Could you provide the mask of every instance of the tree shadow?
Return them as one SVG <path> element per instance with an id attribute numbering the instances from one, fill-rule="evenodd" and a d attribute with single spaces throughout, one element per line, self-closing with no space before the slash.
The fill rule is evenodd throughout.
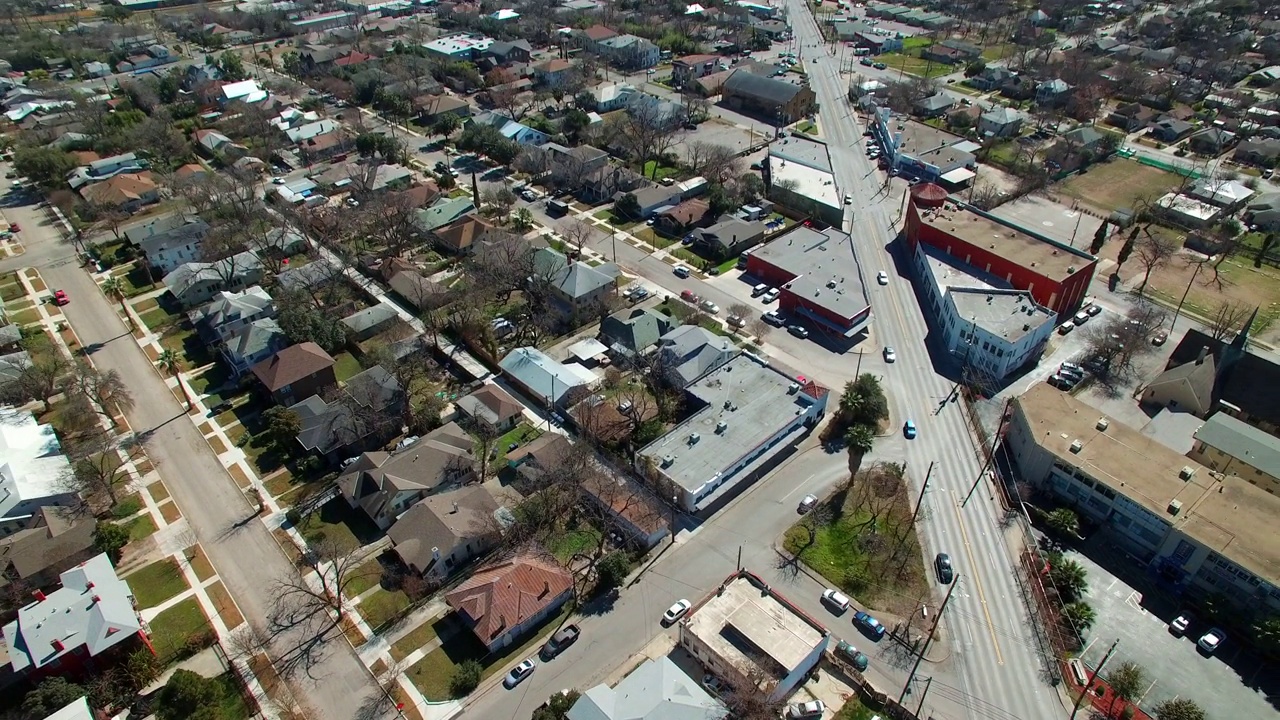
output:
<path id="1" fill-rule="evenodd" d="M 588 599 L 586 603 L 582 604 L 578 612 L 584 616 L 603 616 L 613 611 L 620 596 L 620 591 L 616 588 L 611 588 Z"/>

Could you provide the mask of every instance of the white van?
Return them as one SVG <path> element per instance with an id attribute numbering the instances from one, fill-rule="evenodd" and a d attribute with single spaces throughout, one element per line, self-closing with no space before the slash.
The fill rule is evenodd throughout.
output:
<path id="1" fill-rule="evenodd" d="M 766 293 L 771 287 L 767 284 L 762 283 L 757 285 L 752 288 L 752 297 L 758 297 Z"/>

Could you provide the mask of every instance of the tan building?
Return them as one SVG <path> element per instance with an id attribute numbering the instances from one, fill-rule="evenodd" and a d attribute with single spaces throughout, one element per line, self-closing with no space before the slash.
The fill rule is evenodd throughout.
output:
<path id="1" fill-rule="evenodd" d="M 1178 412 L 1188 412 L 1200 417 L 1207 417 L 1212 410 L 1214 385 L 1216 378 L 1216 362 L 1208 347 L 1202 349 L 1195 361 L 1173 367 L 1160 374 L 1142 391 L 1141 404 L 1166 408 Z"/>
<path id="2" fill-rule="evenodd" d="M 1274 522 L 1280 515 L 1280 499 L 1233 475 L 1221 475 L 1066 394 L 1041 383 L 1014 401 L 1003 445 L 1025 480 L 1106 529 L 1122 547 L 1135 556 L 1165 588 L 1202 597 L 1221 595 L 1248 612 L 1272 613 L 1280 609 L 1280 543 L 1275 543 Z"/>
<path id="3" fill-rule="evenodd" d="M 1235 475 L 1269 493 L 1275 495 L 1280 488 L 1280 439 L 1223 412 L 1219 412 L 1207 420 L 1194 435 L 1195 443 L 1188 457 L 1214 470 Z"/>

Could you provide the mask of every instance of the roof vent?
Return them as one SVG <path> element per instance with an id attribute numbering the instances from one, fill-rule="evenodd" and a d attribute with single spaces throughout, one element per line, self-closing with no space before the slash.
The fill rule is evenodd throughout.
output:
<path id="1" fill-rule="evenodd" d="M 1170 515 L 1176 516 L 1179 514 L 1182 507 L 1182 501 L 1175 499 L 1170 501 L 1167 510 Z"/>
<path id="2" fill-rule="evenodd" d="M 792 394 L 797 392 L 801 386 L 797 383 L 794 382 L 789 385 L 788 390 L 788 394 Z"/>
<path id="3" fill-rule="evenodd" d="M 695 444 L 700 441 L 700 434 L 695 432 L 690 434 L 688 438 L 688 442 L 690 445 Z"/>
<path id="4" fill-rule="evenodd" d="M 727 430 L 728 424 L 722 420 L 717 423 L 716 430 L 717 434 L 723 434 Z"/>
<path id="5" fill-rule="evenodd" d="M 675 461 L 675 456 L 671 455 L 663 455 L 661 466 L 664 467 L 668 467 L 672 465 Z"/>
<path id="6" fill-rule="evenodd" d="M 1184 467 L 1180 470 L 1179 475 L 1180 479 L 1189 480 L 1193 477 L 1195 470 L 1192 466 L 1189 465 Z"/>
<path id="7" fill-rule="evenodd" d="M 1077 439 L 1072 442 L 1070 446 L 1070 452 L 1077 454 L 1081 451 L 1083 446 L 1081 441 Z"/>
<path id="8" fill-rule="evenodd" d="M 440 560 L 440 551 L 438 547 L 432 547 L 431 552 L 433 560 Z"/>
<path id="9" fill-rule="evenodd" d="M 1106 431 L 1109 426 L 1109 422 L 1107 418 L 1103 417 L 1097 421 L 1095 428 L 1099 431 Z"/>

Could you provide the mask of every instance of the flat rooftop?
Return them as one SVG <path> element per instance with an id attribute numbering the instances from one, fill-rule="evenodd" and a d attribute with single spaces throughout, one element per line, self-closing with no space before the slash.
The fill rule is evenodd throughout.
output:
<path id="1" fill-rule="evenodd" d="M 423 45 L 427 49 L 445 54 L 453 54 L 464 50 L 483 51 L 489 48 L 494 42 L 493 38 L 483 37 L 476 37 L 464 35 L 453 35 L 434 40 Z"/>
<path id="2" fill-rule="evenodd" d="M 771 593 L 763 592 L 747 578 L 740 575 L 726 583 L 721 590 L 688 615 L 684 628 L 707 645 L 722 658 L 749 675 L 752 669 L 760 667 L 771 676 L 780 678 L 799 666 L 812 651 L 826 641 L 826 630 L 794 611 Z M 773 667 L 762 667 L 754 658 L 769 658 Z"/>
<path id="3" fill-rule="evenodd" d="M 779 162 L 776 158 L 771 160 L 770 170 L 774 183 L 789 181 L 795 183 L 794 192 L 813 199 L 818 202 L 833 207 L 841 207 L 842 200 L 836 188 L 834 176 L 831 172 L 792 162 Z"/>
<path id="4" fill-rule="evenodd" d="M 640 450 L 641 454 L 660 462 L 668 454 L 676 459 L 662 470 L 673 482 L 693 494 L 744 455 L 772 436 L 787 423 L 796 415 L 785 408 L 807 408 L 808 401 L 800 392 L 790 392 L 790 386 L 795 380 L 745 354 L 739 354 L 727 363 L 694 383 L 686 390 L 707 405 L 667 434 Z M 723 420 L 728 426 L 721 434 L 716 432 L 718 423 Z M 690 443 L 690 435 L 698 433 L 699 441 Z M 727 401 L 732 409 L 724 408 Z"/>
<path id="5" fill-rule="evenodd" d="M 798 297 L 826 308 L 841 317 L 852 318 L 870 305 L 866 292 L 861 269 L 851 236 L 835 228 L 819 231 L 807 226 L 798 225 L 783 235 L 750 251 L 753 256 L 795 277 L 783 286 Z"/>
<path id="6" fill-rule="evenodd" d="M 1014 290 L 988 290 L 951 287 L 951 296 L 960 318 L 969 319 L 976 325 L 989 333 L 1014 343 L 1047 323 L 1054 324 L 1057 315 L 1036 303 L 1029 292 Z"/>
<path id="7" fill-rule="evenodd" d="M 1280 585 L 1280 542 L 1276 541 L 1274 522 L 1280 515 L 1280 498 L 1233 475 L 1222 477 L 1145 434 L 1099 412 L 1068 394 L 1039 382 L 1015 401 L 1020 412 L 1025 416 L 1038 444 L 1068 465 L 1079 468 L 1199 542 L 1274 585 Z M 1183 504 L 1178 516 L 1169 515 L 1168 506 L 1175 498 Z M 1188 481 L 1179 476 L 1184 466 L 1195 470 Z M 1078 440 L 1082 446 L 1079 453 L 1071 453 L 1071 444 Z M 1108 421 L 1107 430 L 1097 429 L 1100 418 Z"/>
<path id="8" fill-rule="evenodd" d="M 828 172 L 832 170 L 828 149 L 825 144 L 809 139 L 794 135 L 774 141 L 769 147 L 769 154 L 771 158 L 775 158 L 793 163 L 797 163 Z M 771 164 L 771 170 L 775 170 L 780 163 Z"/>
<path id="9" fill-rule="evenodd" d="M 964 138 L 915 121 L 908 121 L 894 124 L 895 118 L 890 120 L 889 127 L 890 131 L 900 133 L 902 138 L 899 151 L 916 156 L 962 142 Z M 902 130 L 896 130 L 900 125 Z"/>
<path id="10" fill-rule="evenodd" d="M 1023 230 L 1002 223 L 949 201 L 942 208 L 916 208 L 922 224 L 975 246 L 987 249 L 1016 264 L 1059 282 L 1065 281 L 1073 273 L 1082 269 L 1094 260 L 1074 253 L 1068 248 L 1030 234 Z"/>

